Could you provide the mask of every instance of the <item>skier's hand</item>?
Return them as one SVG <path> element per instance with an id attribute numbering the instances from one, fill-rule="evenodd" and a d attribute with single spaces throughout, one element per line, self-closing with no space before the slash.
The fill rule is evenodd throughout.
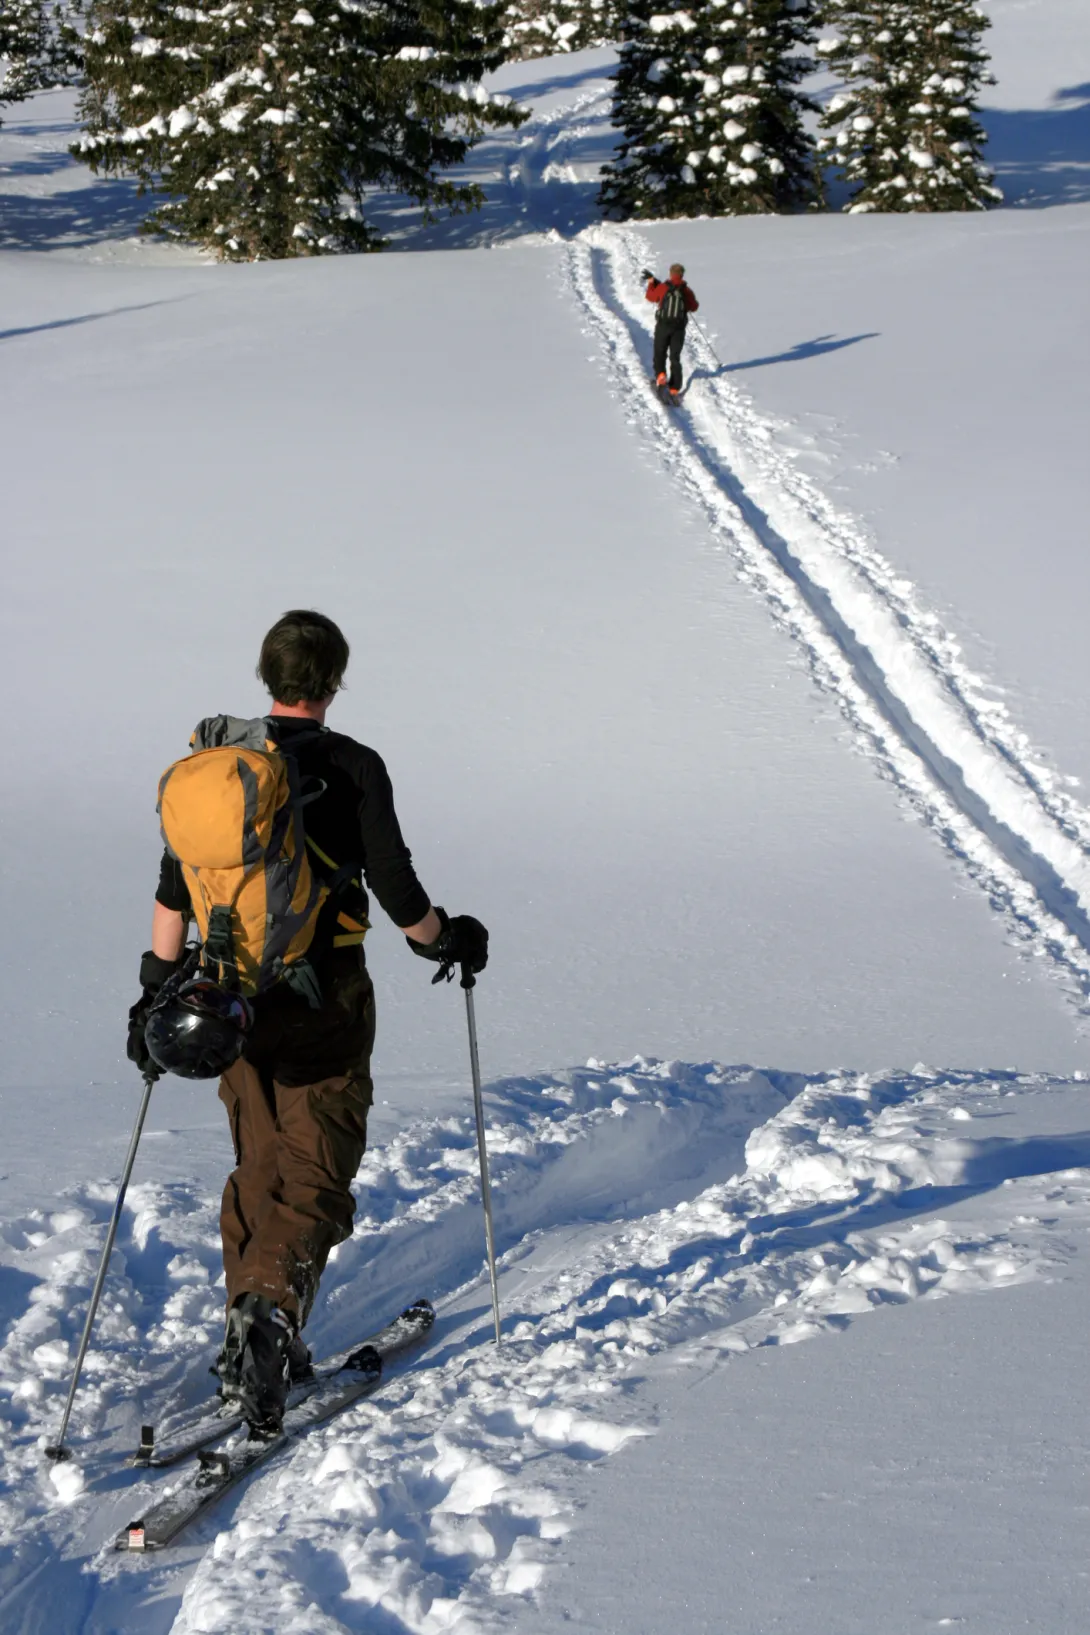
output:
<path id="1" fill-rule="evenodd" d="M 145 1076 L 150 1070 L 158 1074 L 146 1046 L 145 1031 L 149 1014 L 164 984 L 182 965 L 183 960 L 171 961 L 161 958 L 148 950 L 142 957 L 139 976 L 142 986 L 141 998 L 129 1009 L 126 1055 Z"/>
<path id="2" fill-rule="evenodd" d="M 650 282 L 657 281 L 655 275 L 646 268 L 641 270 L 640 277 L 646 282 Z"/>
<path id="3" fill-rule="evenodd" d="M 479 973 L 486 967 L 488 958 L 488 931 L 480 921 L 469 915 L 449 917 L 444 909 L 436 906 L 435 910 L 442 927 L 439 937 L 429 944 L 422 944 L 410 938 L 406 939 L 415 954 L 441 965 L 434 982 L 453 975 L 454 966 L 468 966 L 473 973 Z"/>

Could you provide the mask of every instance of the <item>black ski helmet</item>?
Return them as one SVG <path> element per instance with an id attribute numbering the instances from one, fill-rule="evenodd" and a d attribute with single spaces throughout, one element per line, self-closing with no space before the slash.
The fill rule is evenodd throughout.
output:
<path id="1" fill-rule="evenodd" d="M 152 1061 L 162 1070 L 189 1079 L 217 1078 L 239 1058 L 253 1018 L 250 1004 L 241 994 L 231 993 L 206 976 L 197 975 L 161 999 L 149 1014 L 144 1037 Z"/>

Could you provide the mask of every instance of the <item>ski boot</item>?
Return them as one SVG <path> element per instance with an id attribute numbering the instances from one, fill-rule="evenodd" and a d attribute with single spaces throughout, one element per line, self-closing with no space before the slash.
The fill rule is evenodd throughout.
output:
<path id="1" fill-rule="evenodd" d="M 223 1400 L 238 1407 L 251 1426 L 251 1434 L 257 1439 L 275 1436 L 279 1432 L 290 1386 L 311 1373 L 309 1350 L 296 1331 L 294 1320 L 268 1297 L 251 1292 L 238 1298 L 227 1314 L 224 1341 L 216 1365 Z"/>

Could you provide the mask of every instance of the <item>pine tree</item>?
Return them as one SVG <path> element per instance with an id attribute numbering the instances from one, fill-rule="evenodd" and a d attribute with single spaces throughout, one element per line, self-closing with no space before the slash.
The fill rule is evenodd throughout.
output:
<path id="1" fill-rule="evenodd" d="M 50 0 L 0 0 L 0 58 L 6 62 L 6 70 L 0 78 L 0 106 L 21 101 L 36 91 L 73 83 L 80 67 L 80 55 L 75 37 L 70 32 L 64 12 Z"/>
<path id="2" fill-rule="evenodd" d="M 844 79 L 846 88 L 833 97 L 822 117 L 819 145 L 856 189 L 847 207 L 853 213 L 876 211 L 947 211 L 985 208 L 1002 199 L 981 156 L 986 136 L 975 114 L 981 86 L 992 83 L 980 37 L 990 21 L 972 0 L 826 0 L 826 19 L 838 32 L 818 45 L 819 52 Z"/>
<path id="3" fill-rule="evenodd" d="M 609 43 L 619 37 L 624 0 L 516 0 L 507 7 L 505 15 L 508 42 L 512 57 L 523 59 L 575 51 Z"/>
<path id="4" fill-rule="evenodd" d="M 815 106 L 797 87 L 813 65 L 805 49 L 813 30 L 814 0 L 714 0 L 708 5 L 664 12 L 651 0 L 633 0 L 626 20 L 614 100 L 614 122 L 623 132 L 616 163 L 605 168 L 600 201 L 607 213 L 625 218 L 783 212 L 816 203 L 818 190 L 811 143 L 803 127 L 803 114 Z"/>
<path id="5" fill-rule="evenodd" d="M 442 178 L 489 126 L 519 124 L 525 116 L 506 98 L 489 97 L 479 79 L 504 59 L 502 5 L 462 0 L 216 0 L 204 7 L 151 0 L 90 0 L 86 50 L 88 86 L 80 106 L 87 130 L 72 150 L 99 172 L 135 174 L 143 190 L 167 196 L 145 223 L 147 229 L 199 242 L 227 259 L 246 260 L 380 248 L 382 240 L 363 218 L 365 191 L 376 186 L 403 193 L 426 208 L 457 212 L 479 206 L 481 189 Z"/>

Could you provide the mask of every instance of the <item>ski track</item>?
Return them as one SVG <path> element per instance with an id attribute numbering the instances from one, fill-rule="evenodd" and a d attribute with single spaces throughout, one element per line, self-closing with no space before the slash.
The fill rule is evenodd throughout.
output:
<path id="1" fill-rule="evenodd" d="M 1087 1139 L 1028 1144 L 965 1138 L 965 1097 L 1002 1098 L 1042 1079 L 920 1074 L 894 1078 L 823 1074 L 751 1132 L 741 1172 L 673 1206 L 615 1224 L 575 1249 L 564 1236 L 537 1275 L 520 1286 L 515 1256 L 504 1263 L 505 1343 L 499 1354 L 487 1343 L 487 1289 L 480 1278 L 445 1306 L 438 1345 L 431 1356 L 369 1403 L 307 1441 L 275 1477 L 247 1496 L 193 1573 L 174 1627 L 178 1635 L 229 1629 L 243 1635 L 381 1628 L 423 1635 L 513 1627 L 545 1575 L 553 1548 L 572 1523 L 572 1488 L 579 1468 L 654 1430 L 633 1386 L 656 1357 L 671 1352 L 681 1362 L 808 1340 L 885 1304 L 1007 1286 L 1040 1275 L 1075 1252 L 1072 1234 L 1090 1221 Z M 934 1211 L 1005 1183 L 1012 1222 L 1003 1229 L 944 1219 Z M 606 1070 L 606 1083 L 623 1102 L 652 1084 L 669 1100 L 672 1070 L 641 1063 Z M 756 1081 L 750 1070 L 704 1068 L 705 1081 L 725 1102 Z"/>
<path id="2" fill-rule="evenodd" d="M 731 1075 L 729 1097 L 711 1068 L 636 1068 L 622 1079 L 588 1069 L 541 1079 L 504 1081 L 488 1089 L 497 1246 L 513 1260 L 525 1253 L 532 1229 L 612 1219 L 680 1199 L 694 1187 L 738 1169 L 749 1132 L 787 1099 L 798 1079 L 744 1071 Z M 221 1332 L 223 1301 L 217 1199 L 188 1183 L 132 1184 L 70 1428 L 70 1444 L 91 1478 L 138 1441 L 139 1425 L 150 1416 L 169 1435 L 171 1415 L 208 1397 L 208 1368 Z M 416 1294 L 441 1297 L 478 1273 L 482 1250 L 478 1165 L 474 1121 L 470 1117 L 418 1120 L 364 1159 L 355 1186 L 359 1208 L 353 1238 L 333 1251 L 308 1338 L 319 1355 L 342 1347 L 384 1321 Z M 0 1357 L 0 1543 L 13 1544 L 54 1498 L 47 1489 L 27 1505 L 41 1467 L 41 1449 L 55 1431 L 116 1188 L 107 1181 L 72 1189 L 53 1213 L 35 1211 L 0 1228 L 6 1278 L 25 1289 L 23 1310 L 9 1323 Z"/>
<path id="3" fill-rule="evenodd" d="M 836 510 L 775 439 L 776 424 L 763 417 L 727 378 L 710 342 L 694 324 L 687 342 L 691 371 L 680 412 L 664 410 L 649 388 L 653 315 L 643 298 L 639 269 L 655 257 L 652 248 L 631 229 L 599 224 L 581 233 L 565 247 L 565 291 L 578 302 L 626 414 L 658 451 L 670 475 L 702 508 L 717 539 L 731 552 L 741 577 L 762 595 L 777 623 L 802 646 L 817 684 L 834 695 L 863 747 L 969 871 L 1030 953 L 1046 957 L 1083 1014 L 1090 985 L 1090 812 L 1069 793 L 1068 783 L 1033 748 L 991 686 L 963 661 L 957 640 L 870 542 L 858 521 Z"/>
<path id="4" fill-rule="evenodd" d="M 41 1473 L 39 1444 L 54 1427 L 111 1197 L 109 1186 L 75 1188 L 54 1214 L 7 1225 L 7 1265 L 38 1280 L 0 1355 L 4 1468 L 1 1517 L 11 1557 L 0 1579 L 0 1603 L 22 1628 L 103 1635 L 141 1569 L 158 1585 L 198 1558 L 173 1629 L 188 1632 L 470 1631 L 509 1625 L 540 1585 L 556 1540 L 569 1529 L 578 1470 L 654 1427 L 633 1386 L 657 1356 L 685 1361 L 807 1339 L 888 1303 L 1009 1285 L 1068 1260 L 1090 1219 L 1087 1138 L 1031 1142 L 974 1139 L 962 1104 L 1061 1087 L 1063 1080 L 983 1073 L 801 1076 L 719 1066 L 650 1063 L 639 1059 L 531 1080 L 502 1081 L 487 1092 L 506 1338 L 499 1354 L 491 1345 L 472 1119 L 420 1120 L 365 1159 L 357 1233 L 331 1266 L 318 1333 L 342 1343 L 413 1293 L 438 1297 L 436 1339 L 417 1363 L 394 1372 L 378 1398 L 310 1436 L 193 1533 L 189 1558 L 120 1559 L 108 1548 L 114 1532 L 162 1484 L 118 1468 L 141 1419 L 203 1393 L 220 1318 L 216 1200 L 187 1185 L 134 1187 L 73 1427 L 90 1489 L 64 1507 Z M 45 1626 L 22 1621 L 32 1565 L 75 1544 L 100 1551 L 65 1624 L 52 1604 Z M 964 1200 L 1006 1184 L 1001 1223 L 964 1219 Z M 959 1203 L 956 1222 L 937 1213 Z"/>

